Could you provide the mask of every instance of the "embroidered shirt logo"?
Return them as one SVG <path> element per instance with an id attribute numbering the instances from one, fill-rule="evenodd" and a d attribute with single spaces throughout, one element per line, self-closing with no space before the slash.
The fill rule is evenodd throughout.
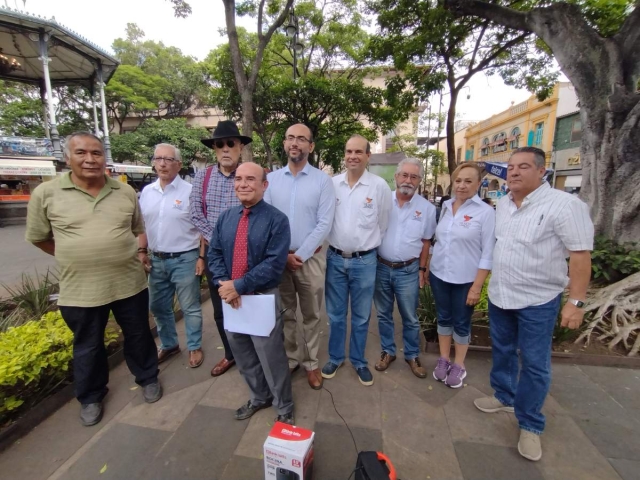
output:
<path id="1" fill-rule="evenodd" d="M 465 222 L 469 222 L 473 217 L 467 216 L 469 215 L 464 215 L 464 220 Z"/>
<path id="2" fill-rule="evenodd" d="M 365 198 L 364 208 L 371 209 L 373 209 L 373 202 L 372 204 L 373 199 L 368 197 Z"/>
<path id="3" fill-rule="evenodd" d="M 182 200 L 178 199 L 175 199 L 174 202 L 173 208 L 177 208 L 178 209 L 182 208 Z"/>
<path id="4" fill-rule="evenodd" d="M 416 220 L 420 221 L 422 217 L 421 216 L 422 212 L 420 211 L 415 211 L 413 218 L 413 220 Z"/>

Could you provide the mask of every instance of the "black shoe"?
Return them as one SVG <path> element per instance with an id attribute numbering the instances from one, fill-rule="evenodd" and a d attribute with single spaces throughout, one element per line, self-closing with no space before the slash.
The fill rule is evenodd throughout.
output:
<path id="1" fill-rule="evenodd" d="M 293 412 L 285 414 L 279 415 L 278 415 L 275 420 L 277 422 L 288 424 L 293 426 L 295 424 L 295 420 Z"/>
<path id="2" fill-rule="evenodd" d="M 84 426 L 91 426 L 96 424 L 100 422 L 102 418 L 103 414 L 103 407 L 102 403 L 91 403 L 89 404 L 82 404 L 81 407 L 80 417 L 81 421 Z"/>
<path id="3" fill-rule="evenodd" d="M 146 403 L 154 403 L 158 401 L 163 396 L 163 391 L 159 381 L 154 382 L 143 387 L 143 398 Z"/>
<path id="4" fill-rule="evenodd" d="M 244 405 L 235 411 L 235 416 L 236 420 L 244 420 L 249 418 L 255 414 L 259 410 L 267 408 L 271 406 L 272 402 L 270 401 L 262 405 L 258 406 L 253 405 L 250 400 Z"/>

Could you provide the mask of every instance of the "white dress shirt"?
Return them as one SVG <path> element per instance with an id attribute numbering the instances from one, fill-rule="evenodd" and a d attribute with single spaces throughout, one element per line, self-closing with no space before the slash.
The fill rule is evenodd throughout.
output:
<path id="1" fill-rule="evenodd" d="M 293 251 L 305 261 L 312 257 L 315 251 L 324 241 L 332 228 L 336 201 L 333 183 L 330 176 L 307 163 L 303 169 L 294 177 L 291 172 L 288 165 L 273 172 L 269 173 L 267 177 L 269 184 L 264 196 L 264 201 L 274 206 L 288 216 L 291 232 L 291 241 L 290 250 Z"/>
<path id="2" fill-rule="evenodd" d="M 589 251 L 593 249 L 594 230 L 587 205 L 575 196 L 553 188 L 546 182 L 525 198 L 518 209 L 510 194 L 504 197 L 498 203 L 496 211 L 496 236 L 495 259 L 488 291 L 491 302 L 502 309 L 519 309 L 547 303 L 561 293 L 568 284 L 568 268 L 566 259 L 571 251 Z"/>
<path id="3" fill-rule="evenodd" d="M 433 237 L 436 227 L 436 208 L 427 200 L 418 194 L 414 194 L 410 200 L 400 207 L 397 197 L 397 190 L 392 195 L 392 208 L 389 219 L 389 225 L 386 233 L 378 250 L 378 255 L 384 259 L 393 262 L 404 262 L 415 258 L 419 258 L 423 247 L 423 240 L 429 240 Z"/>
<path id="4" fill-rule="evenodd" d="M 475 279 L 479 269 L 491 270 L 495 240 L 495 214 L 494 209 L 482 201 L 478 195 L 474 195 L 458 208 L 457 213 L 453 215 L 453 205 L 455 198 L 446 201 L 442 208 L 438 225 L 436 229 L 436 240 L 430 265 L 430 271 L 437 277 L 446 282 L 454 284 L 472 283 Z"/>
<path id="5" fill-rule="evenodd" d="M 365 171 L 353 187 L 349 187 L 346 172 L 333 177 L 333 181 L 336 197 L 336 205 L 333 226 L 328 238 L 330 245 L 337 249 L 348 252 L 368 251 L 379 246 L 387 229 L 389 213 L 391 209 L 391 191 L 386 181 L 378 176 Z"/>
<path id="6" fill-rule="evenodd" d="M 200 240 L 200 234 L 196 227 L 191 223 L 189 208 L 189 197 L 192 189 L 192 185 L 177 176 L 171 184 L 167 185 L 163 191 L 159 179 L 142 190 L 139 201 L 144 220 L 149 249 L 153 251 L 169 253 L 183 252 L 198 248 Z"/>

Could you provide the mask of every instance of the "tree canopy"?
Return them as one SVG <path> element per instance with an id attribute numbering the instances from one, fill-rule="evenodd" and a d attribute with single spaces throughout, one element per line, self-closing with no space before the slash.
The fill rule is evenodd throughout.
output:
<path id="1" fill-rule="evenodd" d="M 473 0 L 445 0 L 446 8 L 461 18 L 479 18 L 509 29 L 534 34 L 545 44 L 575 88 L 579 99 L 582 129 L 582 145 L 581 149 L 582 181 L 581 196 L 589 203 L 597 233 L 619 242 L 640 239 L 640 196 L 637 189 L 640 179 L 640 102 L 638 87 L 640 70 L 640 0 L 574 0 L 570 2 L 543 1 L 515 2 L 510 6 Z"/>

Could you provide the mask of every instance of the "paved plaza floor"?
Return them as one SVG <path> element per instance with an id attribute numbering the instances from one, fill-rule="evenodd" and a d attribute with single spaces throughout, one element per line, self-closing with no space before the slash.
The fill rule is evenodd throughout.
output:
<path id="1" fill-rule="evenodd" d="M 485 414 L 473 407 L 473 398 L 492 393 L 489 383 L 490 356 L 470 354 L 465 388 L 452 390 L 430 378 L 422 380 L 414 377 L 400 357 L 385 373 L 374 372 L 375 384 L 371 387 L 361 386 L 352 367 L 342 366 L 335 378 L 324 382 L 327 390 L 312 391 L 300 370 L 292 376 L 297 425 L 315 430 L 315 480 L 347 480 L 356 464 L 356 449 L 347 428 L 335 411 L 331 399 L 352 430 L 358 450 L 382 450 L 392 459 L 401 480 L 448 479 L 526 480 L 530 479 L 563 480 L 628 480 L 640 478 L 640 370 L 562 365 L 554 365 L 553 385 L 544 409 L 547 416 L 547 429 L 542 438 L 544 456 L 537 464 L 521 458 L 516 448 L 519 431 L 513 413 Z M 205 303 L 204 365 L 197 369 L 188 369 L 186 351 L 160 366 L 165 395 L 157 404 L 146 405 L 124 363 L 112 371 L 103 422 L 93 427 L 82 427 L 78 420 L 79 406 L 74 399 L 0 455 L 0 479 L 78 479 L 161 479 L 258 480 L 263 478 L 262 445 L 274 421 L 275 410 L 266 408 L 247 421 L 235 421 L 233 411 L 248 400 L 248 390 L 235 368 L 219 378 L 210 377 L 210 369 L 222 356 L 221 345 L 213 321 L 210 301 Z M 372 367 L 380 350 L 375 315 L 371 323 L 366 353 Z M 320 362 L 325 362 L 328 327 L 323 328 Z M 422 362 L 431 369 L 437 356 L 423 353 Z"/>

